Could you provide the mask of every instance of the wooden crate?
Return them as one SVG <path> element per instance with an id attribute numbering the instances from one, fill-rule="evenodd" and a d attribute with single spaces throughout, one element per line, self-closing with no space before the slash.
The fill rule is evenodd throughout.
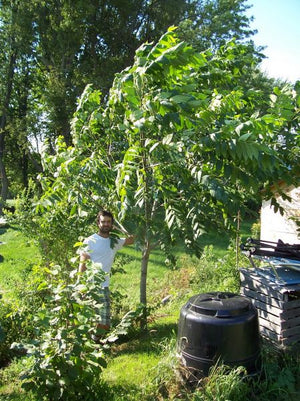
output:
<path id="1" fill-rule="evenodd" d="M 289 285 L 280 285 L 263 276 L 255 268 L 247 269 L 241 268 L 240 273 L 241 285 L 240 290 L 241 294 L 251 298 L 253 303 L 257 308 L 259 319 L 260 332 L 262 336 L 284 347 L 298 345 L 300 344 L 300 283 Z"/>

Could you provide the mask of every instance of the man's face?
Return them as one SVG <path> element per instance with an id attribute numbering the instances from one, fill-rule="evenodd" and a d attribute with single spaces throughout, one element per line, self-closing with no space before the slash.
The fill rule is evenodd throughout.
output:
<path id="1" fill-rule="evenodd" d="M 99 228 L 99 232 L 105 234 L 109 234 L 112 228 L 112 221 L 111 217 L 107 216 L 100 216 L 98 226 Z"/>

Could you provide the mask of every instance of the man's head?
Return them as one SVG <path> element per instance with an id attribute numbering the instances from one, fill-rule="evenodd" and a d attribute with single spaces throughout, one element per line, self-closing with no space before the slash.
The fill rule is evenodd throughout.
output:
<path id="1" fill-rule="evenodd" d="M 103 210 L 99 212 L 97 218 L 97 223 L 99 230 L 99 235 L 100 235 L 104 237 L 108 237 L 110 232 L 112 229 L 113 225 L 113 221 L 114 221 L 112 213 L 108 211 Z"/>

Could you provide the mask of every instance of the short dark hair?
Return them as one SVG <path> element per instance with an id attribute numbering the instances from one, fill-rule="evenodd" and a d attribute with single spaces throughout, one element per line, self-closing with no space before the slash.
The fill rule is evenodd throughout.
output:
<path id="1" fill-rule="evenodd" d="M 101 212 L 100 210 L 97 216 L 97 223 L 98 225 L 100 221 L 100 217 L 102 216 L 106 216 L 111 218 L 113 224 L 114 220 L 114 218 L 112 213 L 109 211 L 105 210 L 101 210 Z"/>

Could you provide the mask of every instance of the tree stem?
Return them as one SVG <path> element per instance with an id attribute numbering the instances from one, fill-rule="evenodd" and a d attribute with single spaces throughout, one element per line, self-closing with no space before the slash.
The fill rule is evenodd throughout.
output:
<path id="1" fill-rule="evenodd" d="M 141 329 L 146 331 L 147 327 L 147 277 L 148 265 L 150 253 L 150 242 L 146 239 L 144 246 L 141 263 L 141 268 L 140 289 L 140 303 L 144 306 L 143 313 L 141 321 Z"/>

